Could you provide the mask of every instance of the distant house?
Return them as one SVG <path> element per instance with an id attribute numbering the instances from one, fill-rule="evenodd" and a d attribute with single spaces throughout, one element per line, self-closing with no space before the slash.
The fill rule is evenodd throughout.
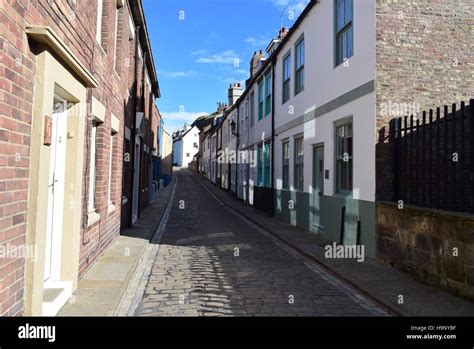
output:
<path id="1" fill-rule="evenodd" d="M 175 132 L 173 139 L 173 165 L 183 167 L 187 167 L 192 160 L 195 154 L 199 152 L 199 129 L 195 126 L 185 126 L 182 130 Z"/>
<path id="2" fill-rule="evenodd" d="M 161 157 L 162 161 L 161 166 L 161 176 L 171 176 L 172 174 L 172 167 L 173 147 L 173 143 L 172 136 L 165 130 L 163 130 L 162 139 L 162 148 Z"/>

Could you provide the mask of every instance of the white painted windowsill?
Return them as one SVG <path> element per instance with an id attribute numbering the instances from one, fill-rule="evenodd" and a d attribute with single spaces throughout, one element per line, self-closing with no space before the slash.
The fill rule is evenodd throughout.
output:
<path id="1" fill-rule="evenodd" d="M 93 211 L 88 214 L 88 221 L 87 219 L 88 227 L 89 227 L 95 224 L 96 223 L 100 220 L 100 215 L 95 211 Z"/>

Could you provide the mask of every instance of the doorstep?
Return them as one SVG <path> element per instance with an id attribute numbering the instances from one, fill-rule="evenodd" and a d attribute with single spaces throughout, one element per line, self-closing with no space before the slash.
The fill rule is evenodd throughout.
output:
<path id="1" fill-rule="evenodd" d="M 325 259 L 325 245 L 333 243 L 314 233 L 293 226 L 279 219 L 242 202 L 233 196 L 217 187 L 201 175 L 195 174 L 199 181 L 224 203 L 254 223 L 297 250 L 305 256 L 315 261 L 338 277 L 372 297 L 395 314 L 403 316 L 474 316 L 474 304 L 451 294 L 421 283 L 410 276 L 372 259 L 367 259 L 362 264 L 354 260 L 342 259 Z M 399 295 L 403 295 L 404 304 L 398 304 Z"/>
<path id="2" fill-rule="evenodd" d="M 122 309 L 127 308 L 125 297 L 136 274 L 140 272 L 139 267 L 142 261 L 146 256 L 151 244 L 150 240 L 159 224 L 168 203 L 175 181 L 175 177 L 162 191 L 157 193 L 154 199 L 142 212 L 138 221 L 129 229 L 122 231 L 120 236 L 111 244 L 91 267 L 78 283 L 78 287 L 64 307 L 59 311 L 58 316 L 113 316 L 122 314 Z"/>

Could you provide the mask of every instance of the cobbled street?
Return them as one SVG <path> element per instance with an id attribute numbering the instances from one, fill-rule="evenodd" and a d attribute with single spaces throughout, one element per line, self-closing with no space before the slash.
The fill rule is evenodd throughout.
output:
<path id="1" fill-rule="evenodd" d="M 169 216 L 142 300 L 134 315 L 153 316 L 368 316 L 373 314 L 364 299 L 352 294 L 338 284 L 331 283 L 322 274 L 310 269 L 304 261 L 276 244 L 251 224 L 225 207 L 202 185 L 197 177 L 186 170 L 176 171 L 178 181 L 174 198 Z"/>

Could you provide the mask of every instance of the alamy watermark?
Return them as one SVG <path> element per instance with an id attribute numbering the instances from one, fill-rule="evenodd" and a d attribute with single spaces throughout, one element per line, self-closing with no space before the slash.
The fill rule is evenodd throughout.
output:
<path id="1" fill-rule="evenodd" d="M 219 150 L 217 153 L 217 162 L 220 164 L 249 164 L 249 166 L 253 168 L 257 166 L 257 158 L 256 151 L 252 150 L 232 150 L 226 147 L 224 150 Z"/>
<path id="2" fill-rule="evenodd" d="M 391 101 L 381 103 L 380 107 L 380 111 L 382 116 L 386 116 L 399 117 L 409 115 L 415 115 L 421 113 L 421 104 L 413 102 L 409 103 L 404 102 L 402 103 L 393 102 Z"/>
<path id="3" fill-rule="evenodd" d="M 0 258 L 15 259 L 30 259 L 36 262 L 37 254 L 37 247 L 34 245 L 14 245 L 8 242 L 5 244 L 0 244 Z"/>
<path id="4" fill-rule="evenodd" d="M 355 259 L 359 262 L 365 262 L 365 245 L 339 245 L 335 242 L 331 245 L 325 245 L 325 258 L 330 259 Z"/>

